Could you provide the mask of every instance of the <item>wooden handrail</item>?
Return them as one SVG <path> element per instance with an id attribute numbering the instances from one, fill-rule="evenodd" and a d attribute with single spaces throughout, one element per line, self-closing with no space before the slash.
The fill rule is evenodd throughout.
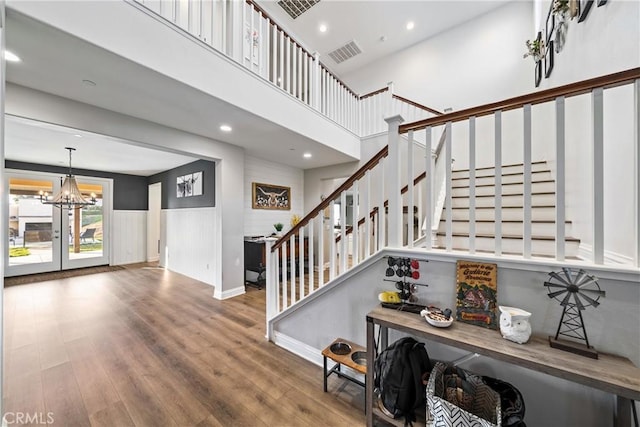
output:
<path id="1" fill-rule="evenodd" d="M 380 160 L 388 155 L 388 146 L 385 146 L 365 164 L 360 168 L 339 187 L 327 197 L 315 208 L 311 211 L 295 226 L 274 244 L 272 248 L 272 252 L 279 248 L 285 241 L 293 235 L 297 234 L 298 230 L 306 225 L 319 213 L 329 206 L 329 204 L 343 192 L 352 186 L 354 182 L 364 176 L 366 172 L 378 164 Z"/>
<path id="2" fill-rule="evenodd" d="M 491 114 L 497 111 L 507 111 L 520 108 L 527 104 L 533 105 L 554 100 L 559 96 L 570 97 L 580 95 L 599 87 L 610 88 L 629 83 L 640 78 L 640 67 L 624 71 L 582 81 L 520 96 L 497 102 L 470 108 L 402 125 L 398 128 L 401 135 L 411 130 L 417 131 L 427 127 L 440 125 L 450 122 L 457 122 L 473 117 L 479 117 Z"/>
<path id="3" fill-rule="evenodd" d="M 431 108 L 415 102 L 408 99 L 395 94 L 392 94 L 393 98 L 397 99 L 403 102 L 413 106 L 420 109 L 430 112 L 433 114 L 438 115 L 442 115 L 442 112 L 440 112 L 436 110 Z"/>
<path id="4" fill-rule="evenodd" d="M 359 96 L 359 100 L 362 100 L 385 92 L 389 90 L 389 87 L 386 87 L 382 88 L 366 94 L 364 95 Z"/>
<path id="5" fill-rule="evenodd" d="M 303 46 L 287 33 L 264 9 L 252 0 L 244 0 L 249 4 L 255 9 L 260 12 L 264 16 L 268 18 L 271 22 L 277 29 L 285 34 L 295 45 L 302 49 L 304 53 L 308 55 L 309 57 L 314 58 L 314 55 L 312 54 Z M 341 80 L 323 64 L 319 61 L 322 68 L 328 73 L 337 81 L 353 96 L 357 99 L 358 95 L 353 91 Z"/>

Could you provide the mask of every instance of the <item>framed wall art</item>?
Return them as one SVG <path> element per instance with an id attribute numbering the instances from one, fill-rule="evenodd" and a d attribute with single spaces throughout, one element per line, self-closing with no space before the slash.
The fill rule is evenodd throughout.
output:
<path id="1" fill-rule="evenodd" d="M 255 209 L 280 210 L 291 210 L 291 188 L 275 185 L 252 182 L 252 208 Z"/>

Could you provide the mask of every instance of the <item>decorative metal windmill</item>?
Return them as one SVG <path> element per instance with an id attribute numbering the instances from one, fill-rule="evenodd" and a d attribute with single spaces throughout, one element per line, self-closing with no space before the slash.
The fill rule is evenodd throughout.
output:
<path id="1" fill-rule="evenodd" d="M 563 308 L 562 316 L 555 337 L 549 337 L 550 346 L 577 354 L 597 359 L 598 353 L 589 344 L 582 316 L 582 311 L 589 306 L 598 307 L 600 297 L 605 297 L 605 291 L 601 290 L 596 278 L 588 274 L 582 269 L 577 270 L 563 267 L 562 271 L 549 273 L 550 279 L 543 284 L 548 290 L 548 296 L 557 300 Z M 571 340 L 559 338 L 562 336 Z"/>

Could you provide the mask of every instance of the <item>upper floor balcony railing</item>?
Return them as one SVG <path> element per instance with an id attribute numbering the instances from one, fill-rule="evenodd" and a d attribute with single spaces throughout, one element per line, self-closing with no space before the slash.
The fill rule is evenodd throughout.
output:
<path id="1" fill-rule="evenodd" d="M 287 34 L 265 11 L 252 1 L 213 0 L 134 0 L 138 3 L 211 47 L 233 59 L 258 76 L 264 79 L 358 136 L 366 136 L 387 131 L 383 118 L 391 111 L 399 111 L 410 121 L 426 120 L 439 112 L 394 94 L 392 85 L 362 96 L 356 94 L 321 62 L 319 54 L 310 52 L 300 43 Z"/>

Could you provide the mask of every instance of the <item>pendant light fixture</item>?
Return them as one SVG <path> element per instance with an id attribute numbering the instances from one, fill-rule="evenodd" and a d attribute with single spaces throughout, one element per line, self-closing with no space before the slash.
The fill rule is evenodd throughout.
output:
<path id="1" fill-rule="evenodd" d="M 72 209 L 72 208 L 88 206 L 96 204 L 96 194 L 92 192 L 89 199 L 84 197 L 79 189 L 75 178 L 72 171 L 72 152 L 77 149 L 70 147 L 65 147 L 65 149 L 69 151 L 69 171 L 62 184 L 60 191 L 51 198 L 50 200 L 47 192 L 39 191 L 40 199 L 43 204 L 50 204 L 62 209 Z"/>

